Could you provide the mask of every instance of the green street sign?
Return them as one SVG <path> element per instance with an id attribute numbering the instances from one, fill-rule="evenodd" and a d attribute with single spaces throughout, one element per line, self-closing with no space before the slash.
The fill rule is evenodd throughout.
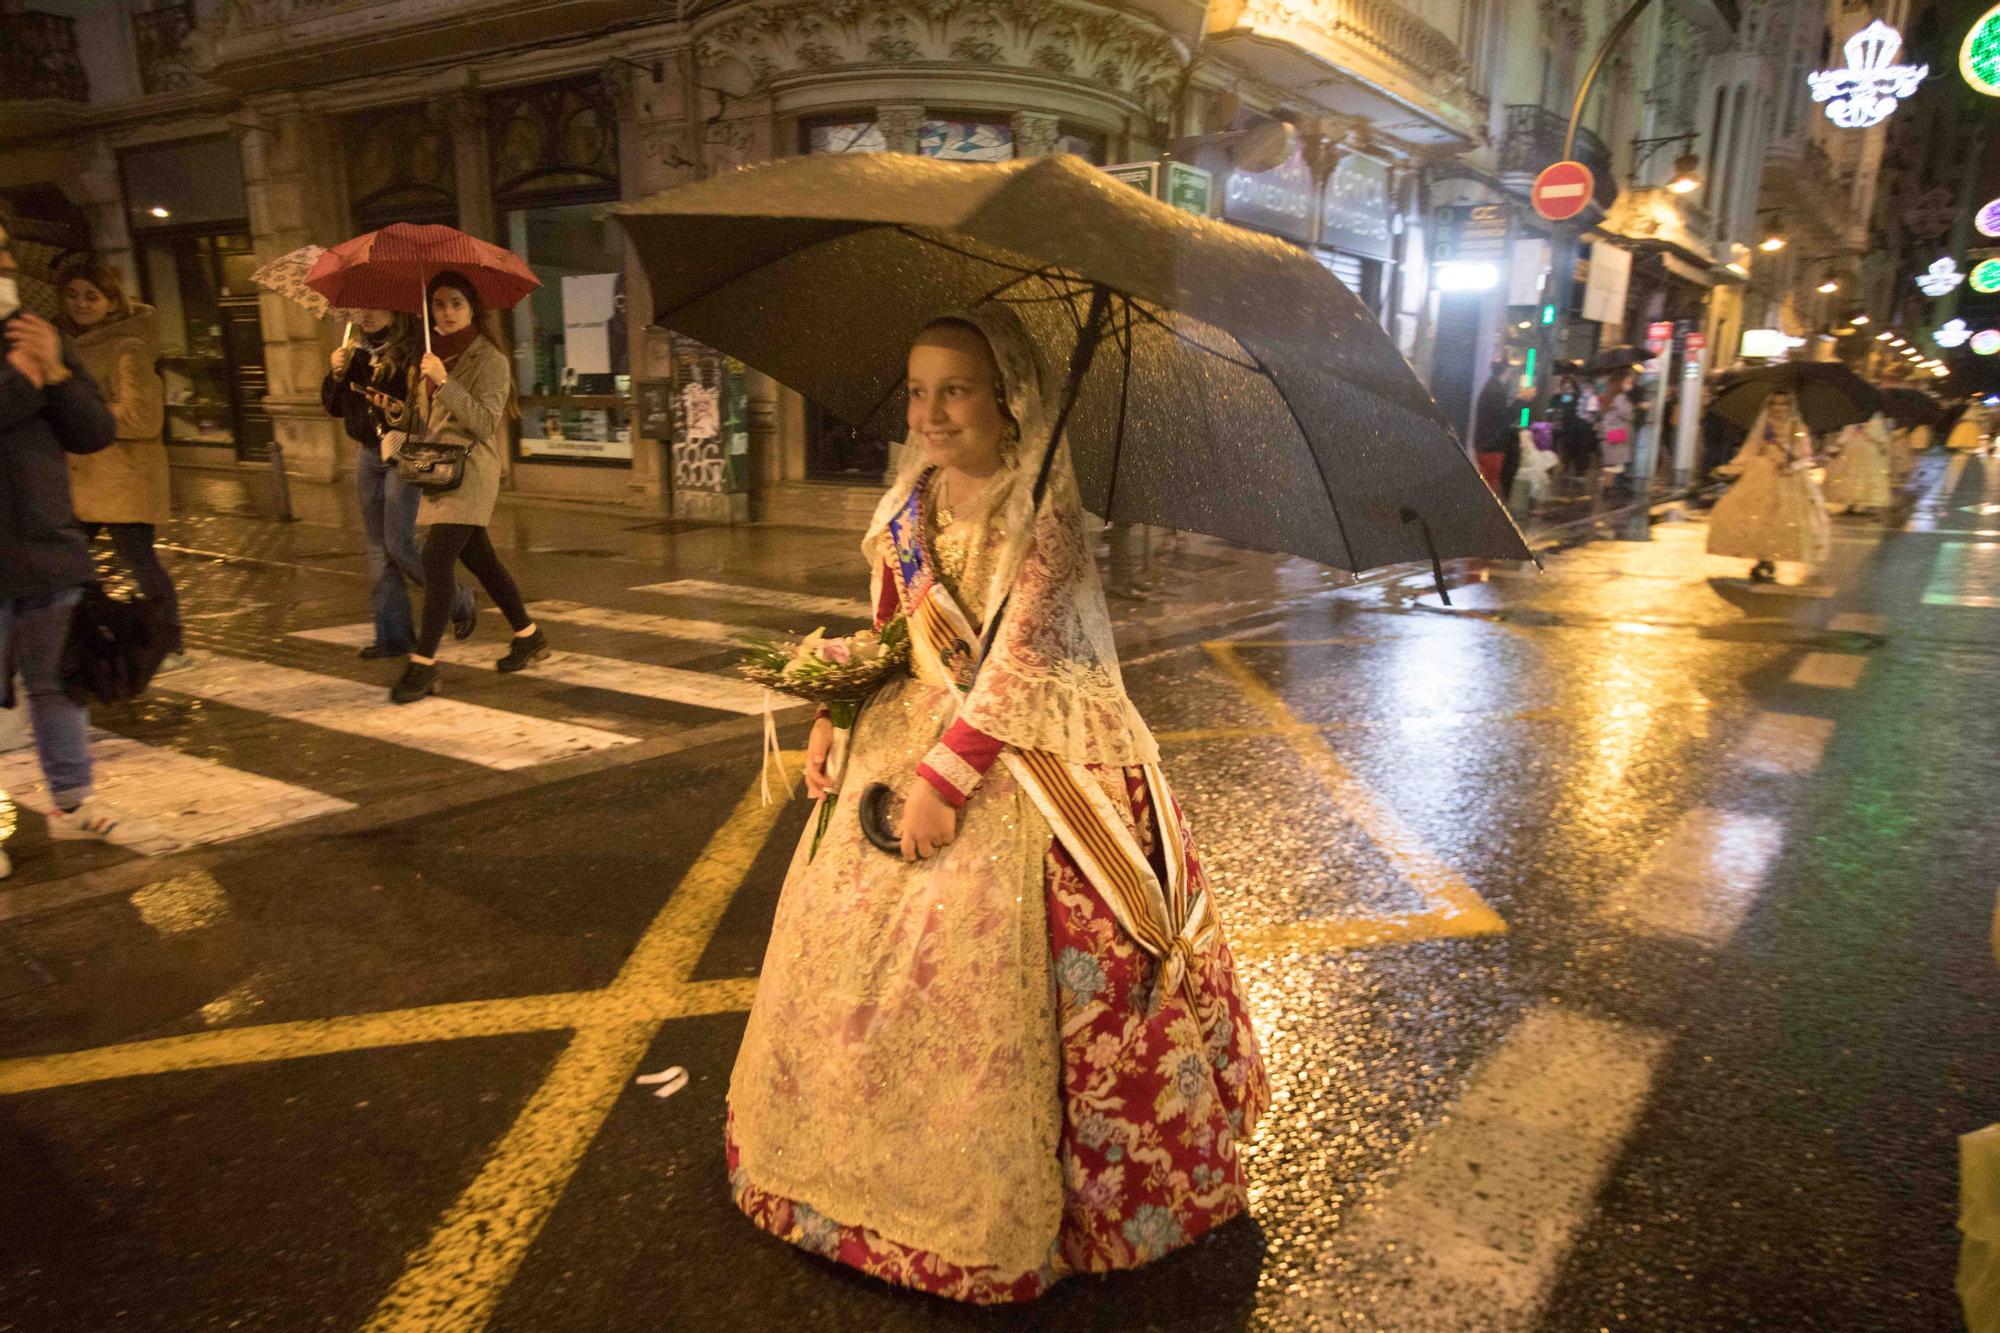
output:
<path id="1" fill-rule="evenodd" d="M 1195 215 L 1206 217 L 1211 215 L 1213 196 L 1213 178 L 1210 172 L 1180 161 L 1169 161 L 1166 165 L 1164 187 L 1161 197 L 1172 206 Z"/>
<path id="2" fill-rule="evenodd" d="M 1163 163 L 1156 161 L 1109 165 L 1100 169 L 1119 181 L 1184 211 L 1204 217 L 1211 215 L 1213 198 L 1213 178 L 1210 172 L 1177 160 Z"/>

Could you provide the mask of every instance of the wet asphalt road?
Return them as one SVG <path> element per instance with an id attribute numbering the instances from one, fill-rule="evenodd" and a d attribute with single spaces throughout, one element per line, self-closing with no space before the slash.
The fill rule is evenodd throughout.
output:
<path id="1" fill-rule="evenodd" d="M 1937 1329 L 1955 1327 L 1956 1135 L 2000 1118 L 2000 1025 L 1991 924 L 2000 866 L 1991 807 L 2000 769 L 2000 461 L 1926 462 L 1924 503 L 1900 530 L 1849 518 L 1813 587 L 1754 592 L 1701 552 L 1701 523 L 1661 524 L 1652 542 L 1579 544 L 1534 570 L 1466 574 L 1446 610 L 1421 580 L 1330 594 L 1295 569 L 1127 620 L 1128 685 L 1162 742 L 1249 984 L 1278 1099 L 1251 1150 L 1255 1217 L 1140 1273 L 1067 1283 L 1032 1308 L 974 1312 L 892 1290 L 762 1237 L 729 1208 L 720 1135 L 729 1067 L 802 802 L 757 803 L 755 718 L 592 688 L 457 672 L 448 698 L 632 738 L 622 748 L 503 772 L 377 733 L 270 718 L 244 700 L 169 694 L 98 721 L 112 733 L 323 793 L 352 807 L 157 860 L 49 845 L 22 813 L 0 923 L 0 1328 L 840 1328 Z M 358 589 L 340 536 L 186 521 L 182 573 L 205 608 L 200 648 L 353 682 L 382 674 L 290 631 L 352 621 Z M 514 546 L 532 595 L 693 617 L 699 606 L 627 596 L 641 580 L 696 576 L 843 596 L 844 537 L 736 550 L 560 545 L 523 525 Z M 565 642 L 599 656 L 712 672 L 729 657 L 717 644 L 642 637 L 632 624 L 571 629 Z M 690 1082 L 665 1100 L 630 1080 L 677 1064 Z"/>

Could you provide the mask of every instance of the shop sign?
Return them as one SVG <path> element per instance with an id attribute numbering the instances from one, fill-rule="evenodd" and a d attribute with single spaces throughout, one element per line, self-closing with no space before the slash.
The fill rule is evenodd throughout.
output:
<path id="1" fill-rule="evenodd" d="M 1704 350 L 1707 345 L 1707 339 L 1705 333 L 1697 332 L 1691 332 L 1685 336 L 1684 344 L 1685 348 L 1690 353 Z"/>
<path id="2" fill-rule="evenodd" d="M 1510 236 L 1509 210 L 1506 206 L 1495 204 L 1450 205 L 1437 211 L 1437 235 L 1433 244 L 1433 260 L 1440 262 L 1459 260 L 1497 260 L 1506 254 Z"/>
<path id="3" fill-rule="evenodd" d="M 1583 319 L 1599 323 L 1622 323 L 1628 295 L 1631 264 L 1631 253 L 1607 241 L 1592 242 L 1589 274 L 1586 282 L 1582 311 Z"/>
<path id="4" fill-rule="evenodd" d="M 1264 229 L 1304 243 L 1312 240 L 1315 206 L 1313 177 L 1301 151 L 1296 150 L 1288 160 L 1271 170 L 1257 173 L 1231 172 L 1224 187 L 1223 216 L 1231 221 Z"/>
<path id="5" fill-rule="evenodd" d="M 1185 212 L 1204 217 L 1212 216 L 1213 176 L 1208 171 L 1185 162 L 1171 160 L 1165 162 L 1153 161 L 1110 165 L 1101 169 L 1116 179 Z"/>
<path id="6" fill-rule="evenodd" d="M 1827 118 L 1842 128 L 1866 128 L 1884 121 L 1897 107 L 1900 100 L 1913 94 L 1928 74 L 1928 67 L 1895 64 L 1903 42 L 1899 32 L 1878 18 L 1848 39 L 1843 48 L 1848 67 L 1812 72 L 1808 76 L 1813 101 L 1825 104 Z"/>
<path id="7" fill-rule="evenodd" d="M 1392 213 L 1389 166 L 1378 160 L 1351 153 L 1341 157 L 1327 181 L 1321 207 L 1321 245 L 1368 258 L 1387 261 L 1391 255 Z"/>

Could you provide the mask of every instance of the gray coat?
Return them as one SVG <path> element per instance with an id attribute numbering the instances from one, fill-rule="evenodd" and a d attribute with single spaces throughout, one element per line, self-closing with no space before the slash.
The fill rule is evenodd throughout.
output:
<path id="1" fill-rule="evenodd" d="M 499 493 L 508 428 L 507 408 L 512 372 L 507 356 L 482 337 L 477 339 L 461 355 L 432 400 L 421 377 L 415 398 L 416 419 L 410 433 L 412 439 L 468 446 L 462 484 L 451 492 L 424 492 L 417 519 L 418 524 L 446 523 L 489 526 Z"/>

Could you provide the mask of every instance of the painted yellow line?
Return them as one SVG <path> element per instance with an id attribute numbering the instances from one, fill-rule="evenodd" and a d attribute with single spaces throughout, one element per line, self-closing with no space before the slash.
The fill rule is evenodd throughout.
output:
<path id="1" fill-rule="evenodd" d="M 1433 908 L 1431 912 L 1373 922 L 1404 921 L 1421 923 L 1428 934 L 1411 938 L 1505 932 L 1505 922 L 1457 873 L 1435 856 L 1395 813 L 1377 799 L 1373 792 L 1350 772 L 1315 728 L 1302 726 L 1282 699 L 1239 658 L 1231 642 L 1212 642 L 1204 645 L 1212 658 L 1250 700 L 1271 717 L 1292 749 L 1326 787 L 1338 808 L 1394 861 Z"/>
<path id="2" fill-rule="evenodd" d="M 659 1020 L 644 1008 L 665 996 L 683 1010 L 690 999 L 746 1006 L 755 983 L 732 981 L 690 986 L 687 982 L 718 920 L 784 811 L 782 801 L 764 806 L 754 784 L 678 884 L 601 998 L 605 1012 L 589 1014 L 537 1092 L 425 1244 L 412 1253 L 404 1271 L 365 1326 L 375 1333 L 476 1333 L 487 1321 L 657 1032 Z M 643 1017 L 623 1017 L 629 1005 L 639 1007 Z M 799 772 L 798 756 L 790 756 L 790 771 Z"/>
<path id="3" fill-rule="evenodd" d="M 597 992 L 572 992 L 516 998 L 474 1001 L 358 1015 L 216 1030 L 62 1054 L 0 1060 L 0 1096 L 92 1082 L 301 1058 L 375 1048 L 575 1027 L 598 1001 Z"/>
<path id="4" fill-rule="evenodd" d="M 413 1253 L 402 1275 L 364 1326 L 366 1330 L 417 1333 L 467 1333 L 484 1328 L 506 1287 L 651 1042 L 658 1025 L 643 1021 L 582 1028 L 574 1037 L 471 1184 L 447 1212 L 428 1242 Z"/>

